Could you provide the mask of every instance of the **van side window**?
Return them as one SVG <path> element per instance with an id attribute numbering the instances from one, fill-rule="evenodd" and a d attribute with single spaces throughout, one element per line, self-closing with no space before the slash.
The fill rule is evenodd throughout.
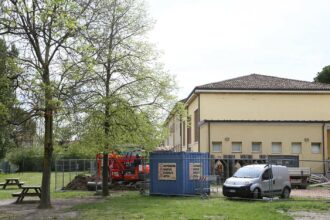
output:
<path id="1" fill-rule="evenodd" d="M 262 176 L 262 180 L 268 180 L 273 178 L 273 176 L 271 168 L 268 169 L 264 172 Z"/>

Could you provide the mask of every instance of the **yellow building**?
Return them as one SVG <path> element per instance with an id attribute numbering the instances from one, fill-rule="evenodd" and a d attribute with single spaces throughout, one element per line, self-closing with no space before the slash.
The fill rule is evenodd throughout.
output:
<path id="1" fill-rule="evenodd" d="M 290 166 L 298 166 L 311 167 L 313 173 L 328 173 L 328 163 L 319 162 L 330 159 L 330 85 L 254 74 L 236 78 L 195 87 L 185 101 L 188 116 L 186 121 L 179 119 L 173 114 L 168 117 L 167 124 L 176 127 L 170 131 L 170 136 L 173 140 L 173 146 L 176 150 L 202 152 L 209 152 L 216 158 L 234 158 L 238 160 L 248 159 L 255 162 L 268 158 L 280 161 Z M 172 144 L 167 140 L 168 145 Z"/>

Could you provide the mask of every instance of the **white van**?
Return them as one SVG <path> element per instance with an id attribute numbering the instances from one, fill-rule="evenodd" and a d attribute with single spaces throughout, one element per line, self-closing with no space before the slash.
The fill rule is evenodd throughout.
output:
<path id="1" fill-rule="evenodd" d="M 257 165 L 248 165 L 243 167 L 236 171 L 234 175 L 226 180 L 223 186 L 223 195 L 227 197 L 244 197 L 261 198 L 264 196 L 280 196 L 283 198 L 289 198 L 291 190 L 291 186 L 287 167 L 278 165 L 259 164 Z"/>

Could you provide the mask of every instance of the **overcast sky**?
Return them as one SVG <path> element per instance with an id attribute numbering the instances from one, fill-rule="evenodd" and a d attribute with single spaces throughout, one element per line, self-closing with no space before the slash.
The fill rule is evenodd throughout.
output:
<path id="1" fill-rule="evenodd" d="M 195 86 L 255 73 L 303 80 L 312 81 L 316 74 L 325 66 L 330 64 L 330 0 L 200 0 L 147 0 L 150 16 L 156 20 L 155 29 L 150 33 L 150 38 L 163 53 L 162 61 L 169 72 L 176 76 L 179 88 L 179 98 L 185 98 Z"/>

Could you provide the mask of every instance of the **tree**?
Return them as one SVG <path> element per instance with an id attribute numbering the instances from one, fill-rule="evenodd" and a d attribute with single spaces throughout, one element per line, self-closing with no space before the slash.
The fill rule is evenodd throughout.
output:
<path id="1" fill-rule="evenodd" d="M 100 1 L 100 10 L 90 29 L 88 29 L 84 35 L 87 41 L 94 47 L 96 52 L 95 61 L 94 75 L 88 86 L 95 95 L 92 101 L 95 109 L 102 109 L 102 123 L 99 123 L 103 130 L 103 143 L 104 147 L 103 156 L 103 164 L 108 164 L 108 154 L 120 140 L 121 134 L 129 135 L 133 129 L 131 117 L 124 117 L 125 112 L 135 112 L 131 115 L 147 119 L 148 123 L 157 124 L 159 109 L 167 108 L 166 106 L 171 105 L 173 97 L 171 93 L 174 87 L 174 80 L 164 71 L 162 66 L 157 62 L 158 54 L 147 40 L 146 34 L 151 28 L 153 23 L 148 17 L 142 0 L 110 0 L 108 1 Z M 103 166 L 102 195 L 105 196 L 109 195 L 108 184 L 108 173 L 107 166 Z"/>
<path id="2" fill-rule="evenodd" d="M 24 97 L 25 101 L 23 104 L 31 109 L 30 113 L 31 117 L 41 115 L 44 119 L 44 152 L 41 199 L 39 208 L 51 208 L 50 193 L 51 164 L 53 149 L 53 127 L 54 115 L 58 110 L 65 98 L 71 96 L 67 93 L 70 91 L 78 92 L 74 89 L 79 87 L 82 72 L 77 73 L 72 71 L 72 66 L 78 65 L 83 57 L 76 52 L 80 49 L 85 50 L 79 42 L 79 32 L 84 29 L 88 29 L 89 18 L 93 18 L 93 11 L 95 4 L 92 4 L 92 0 L 81 0 L 77 1 L 65 0 L 3 0 L 0 4 L 0 34 L 10 36 L 11 41 L 17 41 L 21 52 L 20 60 L 24 62 L 25 74 L 22 83 L 21 91 L 26 92 Z"/>
<path id="3" fill-rule="evenodd" d="M 10 122 L 14 117 L 12 117 L 12 111 L 14 107 L 16 100 L 15 91 L 17 82 L 17 78 L 20 73 L 20 70 L 17 65 L 17 51 L 14 46 L 9 50 L 7 47 L 6 42 L 2 39 L 0 39 L 0 158 L 4 158 L 6 151 L 9 147 L 14 145 L 13 140 L 10 136 L 13 130 L 13 127 Z"/>
<path id="4" fill-rule="evenodd" d="M 16 149 L 17 148 L 22 147 L 31 147 L 33 146 L 34 138 L 36 134 L 36 123 L 30 116 L 29 112 L 19 107 L 16 107 L 12 109 L 11 114 L 11 118 L 10 123 L 14 129 L 13 130 L 11 134 L 11 136 L 15 144 Z"/>
<path id="5" fill-rule="evenodd" d="M 152 150 L 154 146 L 158 146 L 163 139 L 161 129 L 151 121 L 149 120 L 149 116 L 143 112 L 137 110 L 126 105 L 126 101 L 122 100 L 118 105 L 112 105 L 110 110 L 111 114 L 110 122 L 112 131 L 110 135 L 111 143 L 112 145 L 110 150 L 115 151 L 126 151 L 125 146 L 138 146 L 142 147 L 146 150 Z M 99 146 L 103 146 L 107 139 L 104 134 L 104 128 L 100 125 L 104 124 L 104 113 L 101 108 L 99 111 L 98 109 L 88 112 L 88 116 L 84 120 L 82 124 L 83 126 L 83 132 L 79 138 L 81 145 L 86 146 L 90 149 L 93 148 L 94 153 L 105 149 Z"/>
<path id="6" fill-rule="evenodd" d="M 329 84 L 330 82 L 330 65 L 328 66 L 323 67 L 322 71 L 317 73 L 317 75 L 314 79 L 314 82 L 327 83 Z"/>

